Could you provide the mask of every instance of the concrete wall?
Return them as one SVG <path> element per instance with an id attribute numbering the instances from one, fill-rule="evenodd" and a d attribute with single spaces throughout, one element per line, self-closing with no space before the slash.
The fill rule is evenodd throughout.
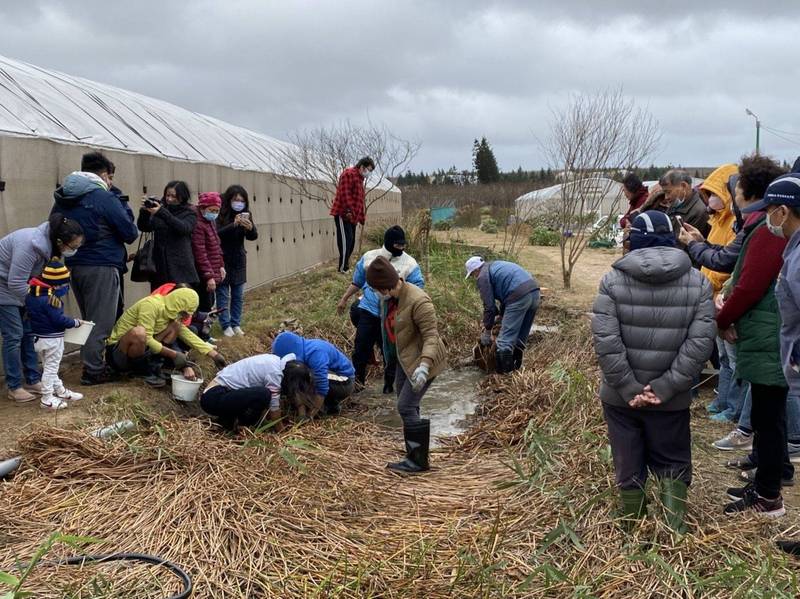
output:
<path id="1" fill-rule="evenodd" d="M 105 153 L 116 165 L 115 185 L 130 197 L 134 213 L 138 213 L 142 195 L 161 195 L 164 186 L 169 180 L 179 179 L 187 182 L 196 201 L 198 191 L 223 191 L 233 183 L 242 184 L 250 193 L 250 210 L 259 231 L 259 240 L 245 243 L 248 251 L 248 288 L 252 288 L 298 272 L 336 257 L 335 229 L 325 204 L 296 197 L 272 175 L 259 172 L 237 170 L 220 166 L 169 160 L 152 156 L 106 151 Z M 21 138 L 0 135 L 0 180 L 5 183 L 5 190 L 0 192 L 0 236 L 19 228 L 37 225 L 45 220 L 53 204 L 53 191 L 66 175 L 79 169 L 81 156 L 93 148 L 58 143 L 43 139 Z M 369 212 L 370 222 L 399 222 L 401 213 L 400 192 L 392 192 L 373 205 Z M 143 296 L 150 290 L 147 285 L 126 280 L 126 306 Z M 66 308 L 70 314 L 78 314 L 71 301 Z"/>

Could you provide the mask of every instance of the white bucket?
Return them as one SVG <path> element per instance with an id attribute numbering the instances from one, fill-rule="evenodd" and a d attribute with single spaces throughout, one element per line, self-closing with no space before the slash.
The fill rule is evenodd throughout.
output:
<path id="1" fill-rule="evenodd" d="M 95 324 L 94 322 L 86 321 L 81 321 L 81 326 L 65 330 L 64 338 L 65 342 L 81 346 L 85 344 Z"/>
<path id="2" fill-rule="evenodd" d="M 175 399 L 182 402 L 191 402 L 196 401 L 199 389 L 203 383 L 202 371 L 196 380 L 187 380 L 182 374 L 174 373 L 171 375 L 172 387 L 172 394 Z M 200 369 L 194 364 L 189 364 L 199 371 Z"/>

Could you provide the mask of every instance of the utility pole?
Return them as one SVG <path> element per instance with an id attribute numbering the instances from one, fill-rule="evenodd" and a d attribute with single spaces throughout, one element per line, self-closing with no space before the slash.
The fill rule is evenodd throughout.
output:
<path id="1" fill-rule="evenodd" d="M 748 108 L 746 108 L 746 114 L 753 117 L 756 123 L 756 154 L 760 154 L 760 132 L 761 124 L 759 118 Z"/>

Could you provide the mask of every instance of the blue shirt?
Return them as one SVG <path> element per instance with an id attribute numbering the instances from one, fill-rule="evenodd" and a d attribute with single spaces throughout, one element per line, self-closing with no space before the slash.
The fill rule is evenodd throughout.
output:
<path id="1" fill-rule="evenodd" d="M 295 355 L 297 360 L 305 364 L 312 370 L 316 392 L 323 397 L 327 396 L 329 390 L 328 373 L 350 378 L 356 374 L 351 361 L 335 346 L 329 342 L 321 339 L 306 339 L 292 332 L 282 332 L 273 341 L 272 350 L 275 355 L 283 357 L 291 353 Z"/>
<path id="2" fill-rule="evenodd" d="M 373 260 L 379 256 L 386 258 L 395 268 L 403 280 L 420 288 L 424 288 L 424 279 L 420 267 L 414 258 L 404 252 L 399 256 L 393 256 L 384 247 L 366 252 L 356 264 L 352 284 L 362 289 L 363 295 L 358 307 L 377 317 L 380 317 L 380 300 L 377 294 L 366 282 L 366 271 Z"/>

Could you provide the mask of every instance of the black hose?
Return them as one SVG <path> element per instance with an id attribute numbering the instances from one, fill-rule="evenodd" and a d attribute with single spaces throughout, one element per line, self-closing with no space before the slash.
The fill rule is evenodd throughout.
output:
<path id="1" fill-rule="evenodd" d="M 186 599 L 192 594 L 193 588 L 193 584 L 190 576 L 179 566 L 169 561 L 162 558 L 145 554 L 135 553 L 115 553 L 106 555 L 87 555 L 70 557 L 54 561 L 42 562 L 42 564 L 53 565 L 82 565 L 88 562 L 105 562 L 126 560 L 133 561 L 138 561 L 165 567 L 173 574 L 180 579 L 183 585 L 183 590 L 177 594 L 171 595 L 166 599 Z"/>

